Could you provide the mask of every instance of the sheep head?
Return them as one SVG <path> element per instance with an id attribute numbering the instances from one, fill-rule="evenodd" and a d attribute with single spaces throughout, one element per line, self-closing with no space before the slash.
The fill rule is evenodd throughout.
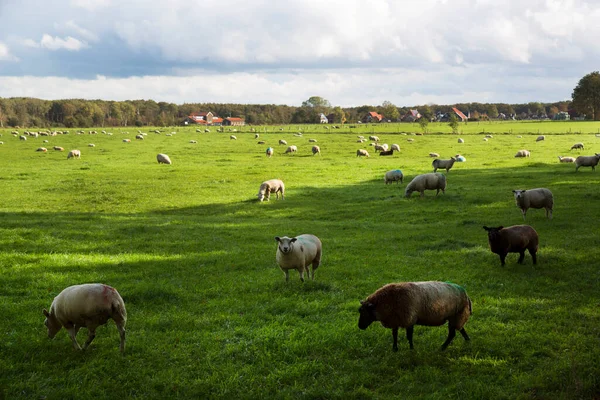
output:
<path id="1" fill-rule="evenodd" d="M 61 330 L 62 326 L 59 322 L 54 315 L 50 314 L 46 309 L 43 309 L 43 313 L 46 317 L 44 323 L 47 328 L 48 332 L 48 338 L 53 339 L 57 333 Z"/>
<path id="2" fill-rule="evenodd" d="M 297 241 L 297 238 L 290 238 L 285 236 L 283 237 L 275 237 L 275 240 L 279 243 L 278 247 L 281 253 L 286 254 L 291 253 L 293 249 L 293 243 Z"/>
<path id="3" fill-rule="evenodd" d="M 363 330 L 367 329 L 370 324 L 377 320 L 375 312 L 375 305 L 367 301 L 361 301 L 361 306 L 358 310 L 360 314 L 358 324 L 359 329 Z"/>
<path id="4" fill-rule="evenodd" d="M 514 190 L 511 192 L 513 192 L 515 199 L 516 200 L 520 199 L 526 191 L 527 190 Z"/>
<path id="5" fill-rule="evenodd" d="M 484 228 L 488 233 L 488 237 L 490 241 L 493 241 L 497 239 L 495 238 L 498 238 L 500 234 L 500 231 L 504 228 L 503 226 L 495 227 L 491 227 L 483 226 L 483 230 Z"/>

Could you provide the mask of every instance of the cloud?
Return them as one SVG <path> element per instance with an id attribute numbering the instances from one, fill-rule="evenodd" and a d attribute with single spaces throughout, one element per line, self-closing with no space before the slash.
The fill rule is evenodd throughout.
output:
<path id="1" fill-rule="evenodd" d="M 73 20 L 69 20 L 63 25 L 56 23 L 54 25 L 55 29 L 75 32 L 78 36 L 83 38 L 88 41 L 95 42 L 99 40 L 98 36 L 92 32 L 76 24 Z"/>
<path id="2" fill-rule="evenodd" d="M 15 56 L 10 53 L 10 50 L 7 45 L 1 42 L 0 43 L 0 61 L 19 61 L 19 59 Z"/>
<path id="3" fill-rule="evenodd" d="M 111 1 L 109 0 L 71 0 L 71 5 L 82 8 L 92 11 L 97 9 L 100 8 L 109 6 Z"/>
<path id="4" fill-rule="evenodd" d="M 40 47 L 48 49 L 53 51 L 58 50 L 64 49 L 70 51 L 78 51 L 84 48 L 88 47 L 87 43 L 74 38 L 70 36 L 68 36 L 64 39 L 57 37 L 53 37 L 47 34 L 44 34 L 40 42 Z"/>

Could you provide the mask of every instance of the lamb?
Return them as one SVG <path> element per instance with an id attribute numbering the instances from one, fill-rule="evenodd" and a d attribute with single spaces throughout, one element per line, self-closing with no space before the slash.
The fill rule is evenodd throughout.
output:
<path id="1" fill-rule="evenodd" d="M 517 225 L 504 228 L 503 226 L 495 227 L 483 227 L 488 233 L 488 238 L 491 251 L 500 256 L 501 265 L 504 266 L 506 257 L 508 253 L 520 253 L 518 263 L 522 263 L 525 256 L 525 250 L 528 250 L 532 257 L 534 265 L 537 261 L 536 255 L 538 248 L 539 238 L 537 232 L 531 226 L 525 225 Z"/>
<path id="2" fill-rule="evenodd" d="M 384 177 L 384 181 L 387 186 L 388 182 L 390 184 L 395 181 L 397 184 L 399 180 L 401 184 L 402 182 L 403 184 L 403 174 L 401 170 L 397 169 L 395 170 L 391 170 L 386 172 Z"/>
<path id="3" fill-rule="evenodd" d="M 593 156 L 581 156 L 577 157 L 575 161 L 576 167 L 576 173 L 581 166 L 589 167 L 587 166 L 592 167 L 592 171 L 595 171 L 596 166 L 600 160 L 600 153 L 595 153 L 595 155 Z"/>
<path id="4" fill-rule="evenodd" d="M 272 180 L 264 181 L 260 186 L 259 191 L 257 195 L 259 202 L 265 200 L 270 201 L 270 193 L 276 193 L 276 199 L 279 199 L 279 192 L 283 201 L 285 199 L 284 195 L 285 189 L 284 183 L 278 179 L 270 179 Z"/>
<path id="5" fill-rule="evenodd" d="M 420 192 L 420 197 L 424 197 L 424 190 L 437 190 L 436 198 L 440 191 L 441 190 L 445 195 L 446 182 L 446 178 L 444 174 L 438 173 L 428 173 L 416 176 L 407 186 L 405 192 L 405 197 L 410 197 L 412 193 L 416 191 Z"/>
<path id="6" fill-rule="evenodd" d="M 123 355 L 125 348 L 125 326 L 127 319 L 127 315 L 124 301 L 116 289 L 107 285 L 96 283 L 70 286 L 66 288 L 55 297 L 48 312 L 45 308 L 43 312 L 46 318 L 44 323 L 47 328 L 49 338 L 53 339 L 63 326 L 67 331 L 73 343 L 74 349 L 85 350 L 95 338 L 95 331 L 98 326 L 106 324 L 109 319 L 114 319 L 120 334 L 120 351 Z M 82 326 L 88 329 L 88 337 L 82 349 L 76 339 L 76 335 Z"/>
<path id="7" fill-rule="evenodd" d="M 523 157 L 530 157 L 530 152 L 527 150 L 522 149 L 517 152 L 514 157 L 516 158 Z"/>
<path id="8" fill-rule="evenodd" d="M 270 158 L 273 154 L 274 153 L 274 149 L 272 147 L 268 147 L 266 150 L 266 156 Z"/>
<path id="9" fill-rule="evenodd" d="M 526 213 L 529 208 L 545 208 L 547 218 L 552 219 L 553 203 L 553 194 L 549 189 L 543 188 L 535 188 L 537 189 L 521 190 L 513 190 L 516 204 L 522 211 L 524 221 Z"/>
<path id="10" fill-rule="evenodd" d="M 450 158 L 451 159 L 445 160 L 441 159 L 437 159 L 433 160 L 432 165 L 434 169 L 433 172 L 436 172 L 438 168 L 439 169 L 446 169 L 447 174 L 449 171 L 453 166 L 456 160 L 455 156 Z"/>
<path id="11" fill-rule="evenodd" d="M 293 145 L 290 146 L 286 149 L 285 154 L 290 153 L 296 153 L 297 151 L 297 146 Z"/>
<path id="12" fill-rule="evenodd" d="M 67 158 L 67 159 L 74 158 L 80 158 L 81 155 L 80 150 L 72 150 L 68 153 Z"/>
<path id="13" fill-rule="evenodd" d="M 570 150 L 576 149 L 580 149 L 583 150 L 584 148 L 584 144 L 580 142 L 579 143 L 575 143 L 571 148 Z"/>
<path id="14" fill-rule="evenodd" d="M 157 154 L 157 160 L 158 164 L 162 164 L 160 163 L 167 164 L 172 164 L 172 162 L 167 154 L 166 154 L 161 153 Z"/>
<path id="15" fill-rule="evenodd" d="M 434 157 L 436 158 L 441 156 L 437 153 L 432 152 L 430 153 L 429 154 L 430 157 Z"/>
<path id="16" fill-rule="evenodd" d="M 575 158 L 573 157 L 564 157 L 558 156 L 559 162 L 564 163 L 573 163 L 575 162 Z"/>
<path id="17" fill-rule="evenodd" d="M 448 320 L 448 336 L 440 349 L 444 350 L 452 343 L 457 329 L 466 341 L 470 339 L 464 327 L 472 313 L 472 303 L 464 288 L 456 284 L 436 281 L 427 281 L 425 282 L 409 282 L 391 283 L 382 287 L 362 301 L 359 310 L 360 315 L 358 323 L 359 329 L 364 330 L 374 321 L 378 321 L 386 328 L 392 329 L 393 343 L 393 352 L 398 351 L 398 331 L 400 327 L 406 329 L 406 335 L 410 349 L 414 349 L 413 340 L 414 325 L 431 326 L 442 326 Z"/>
<path id="18" fill-rule="evenodd" d="M 541 135 L 536 138 L 536 142 L 542 141 L 545 140 L 545 136 L 543 135 Z"/>
<path id="19" fill-rule="evenodd" d="M 287 141 L 286 141 L 282 139 L 281 139 L 277 142 L 281 145 L 287 145 Z"/>
<path id="20" fill-rule="evenodd" d="M 357 157 L 361 156 L 368 157 L 369 157 L 369 153 L 364 149 L 358 149 L 356 153 Z"/>
<path id="21" fill-rule="evenodd" d="M 399 145 L 397 144 L 392 144 L 390 149 L 393 150 L 400 152 L 401 150 Z"/>
<path id="22" fill-rule="evenodd" d="M 304 234 L 291 238 L 286 236 L 274 238 L 278 243 L 276 254 L 276 259 L 280 269 L 284 272 L 286 281 L 289 281 L 289 269 L 296 269 L 300 276 L 300 280 L 304 283 L 304 272 L 306 272 L 308 277 L 314 280 L 315 270 L 320 266 L 322 253 L 322 244 L 320 240 L 317 236 L 310 234 Z M 309 267 L 312 263 L 312 271 L 309 271 Z"/>
<path id="23" fill-rule="evenodd" d="M 312 146 L 312 151 L 313 155 L 319 154 L 320 155 L 321 155 L 320 151 L 320 147 L 316 145 Z"/>

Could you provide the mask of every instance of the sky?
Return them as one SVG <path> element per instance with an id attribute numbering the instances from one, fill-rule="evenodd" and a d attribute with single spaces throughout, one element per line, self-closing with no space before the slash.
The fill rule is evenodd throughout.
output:
<path id="1" fill-rule="evenodd" d="M 403 107 L 422 104 L 555 102 L 568 99 L 581 77 L 600 68 L 600 1 L 567 0 L 183 0 L 0 0 L 0 97 L 33 97 L 51 100 L 72 98 L 117 100 L 150 99 L 175 103 L 202 103 L 285 104 L 297 107 L 311 96 L 321 96 L 335 106 L 381 105 L 386 100 Z"/>

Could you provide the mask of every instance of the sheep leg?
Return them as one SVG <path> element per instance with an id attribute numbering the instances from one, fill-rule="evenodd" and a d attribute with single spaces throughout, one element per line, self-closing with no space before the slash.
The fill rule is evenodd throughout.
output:
<path id="1" fill-rule="evenodd" d="M 443 351 L 444 350 L 450 345 L 453 340 L 454 339 L 456 330 L 454 326 L 450 325 L 449 326 L 449 332 L 448 336 L 446 340 L 442 346 L 441 350 Z"/>
<path id="2" fill-rule="evenodd" d="M 285 278 L 286 282 L 290 281 L 289 280 L 289 272 L 288 270 L 284 270 Z"/>
<path id="3" fill-rule="evenodd" d="M 525 222 L 526 210 L 522 209 L 522 215 Z"/>
<path id="4" fill-rule="evenodd" d="M 506 260 L 507 253 L 502 253 L 500 254 L 499 254 L 501 262 L 501 265 L 504 266 L 505 266 L 505 258 Z"/>
<path id="5" fill-rule="evenodd" d="M 532 257 L 533 263 L 535 265 L 537 263 L 536 252 L 535 250 L 529 249 L 529 252 Z"/>
<path id="6" fill-rule="evenodd" d="M 406 328 L 406 336 L 409 343 L 409 346 L 411 350 L 414 349 L 413 342 L 413 338 L 414 326 L 411 326 Z"/>
<path id="7" fill-rule="evenodd" d="M 94 339 L 96 335 L 95 332 L 96 327 L 88 327 L 88 337 L 85 343 L 84 342 L 83 350 L 87 349 L 87 348 L 91 343 Z"/>
<path id="8" fill-rule="evenodd" d="M 394 328 L 392 329 L 393 343 L 393 351 L 396 352 L 398 351 L 397 339 L 398 337 L 398 328 Z"/>
<path id="9" fill-rule="evenodd" d="M 72 326 L 68 327 L 65 327 L 73 343 L 74 348 L 80 350 L 82 349 L 76 339 L 76 336 L 80 328 L 79 326 Z"/>
<path id="10" fill-rule="evenodd" d="M 125 337 L 126 333 L 124 325 L 124 321 L 116 322 L 115 320 L 120 336 L 120 350 L 121 354 L 123 354 L 125 349 Z"/>
<path id="11" fill-rule="evenodd" d="M 523 250 L 519 252 L 520 256 L 518 262 L 520 264 L 522 264 L 524 260 L 525 254 L 525 250 Z"/>
<path id="12" fill-rule="evenodd" d="M 300 268 L 299 270 L 298 268 L 298 271 L 300 278 L 301 281 L 304 282 L 304 268 Z"/>
<path id="13" fill-rule="evenodd" d="M 550 219 L 551 221 L 552 217 L 552 209 L 550 209 L 546 208 L 546 217 Z"/>
<path id="14" fill-rule="evenodd" d="M 466 341 L 470 341 L 470 339 L 465 329 L 463 327 L 459 332 L 461 333 L 463 337 Z"/>

